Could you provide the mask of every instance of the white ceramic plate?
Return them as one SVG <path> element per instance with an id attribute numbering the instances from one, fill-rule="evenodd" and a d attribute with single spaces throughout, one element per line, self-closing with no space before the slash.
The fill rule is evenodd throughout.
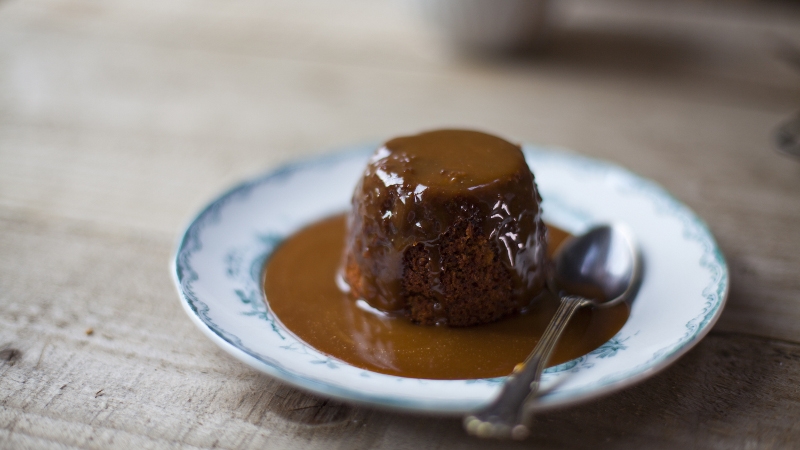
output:
<path id="1" fill-rule="evenodd" d="M 231 355 L 256 369 L 302 389 L 346 401 L 421 412 L 460 414 L 487 404 L 498 391 L 502 378 L 469 380 L 427 380 L 391 376 L 362 370 L 316 351 L 283 329 L 263 301 L 262 265 L 282 239 L 318 219 L 347 210 L 352 191 L 374 146 L 360 146 L 332 155 L 292 164 L 235 187 L 212 202 L 189 224 L 177 248 L 172 271 L 185 311 L 206 335 Z M 572 404 L 623 388 L 652 375 L 677 359 L 706 334 L 720 314 L 727 294 L 728 274 L 726 263 L 707 227 L 695 214 L 657 185 L 616 166 L 566 152 L 525 146 L 525 156 L 534 172 L 542 197 L 545 220 L 577 234 L 595 223 L 622 222 L 634 232 L 641 247 L 645 268 L 642 283 L 628 321 L 614 338 L 591 353 L 548 370 L 543 379 L 543 393 L 537 406 L 541 409 Z"/>

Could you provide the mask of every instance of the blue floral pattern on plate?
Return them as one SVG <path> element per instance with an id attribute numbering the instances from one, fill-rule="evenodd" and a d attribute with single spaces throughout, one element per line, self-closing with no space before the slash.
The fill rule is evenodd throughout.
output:
<path id="1" fill-rule="evenodd" d="M 186 229 L 175 254 L 173 276 L 186 312 L 205 334 L 234 357 L 263 372 L 301 388 L 341 400 L 430 413 L 460 414 L 488 403 L 504 378 L 469 380 L 425 380 L 390 376 L 358 369 L 319 352 L 299 340 L 279 323 L 265 302 L 261 284 L 264 262 L 287 235 L 316 220 L 347 209 L 351 192 L 374 145 L 366 145 L 327 156 L 291 164 L 229 190 L 204 208 Z M 598 222 L 623 222 L 636 233 L 642 248 L 645 265 L 644 279 L 629 319 L 618 335 L 591 353 L 547 370 L 543 380 L 543 393 L 537 406 L 541 409 L 575 403 L 628 386 L 657 372 L 689 349 L 705 335 L 720 314 L 727 294 L 728 271 L 723 257 L 706 226 L 694 213 L 657 185 L 616 166 L 563 151 L 524 146 L 526 158 L 533 169 L 544 201 L 545 220 L 577 233 Z"/>

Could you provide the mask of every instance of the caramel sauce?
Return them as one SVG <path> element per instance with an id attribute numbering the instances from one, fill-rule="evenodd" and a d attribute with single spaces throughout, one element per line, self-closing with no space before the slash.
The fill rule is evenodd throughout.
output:
<path id="1" fill-rule="evenodd" d="M 266 266 L 264 289 L 270 309 L 284 326 L 299 339 L 319 351 L 354 366 L 375 372 L 404 377 L 431 379 L 468 379 L 507 376 L 533 349 L 558 305 L 558 300 L 547 293 L 542 295 L 525 314 L 505 318 L 493 323 L 463 328 L 415 325 L 404 318 L 388 316 L 361 308 L 336 286 L 335 278 L 343 249 L 345 230 L 345 216 L 335 216 L 308 226 L 287 239 L 273 254 Z M 551 365 L 557 365 L 592 351 L 613 337 L 623 326 L 629 314 L 628 305 L 623 304 L 607 309 L 585 309 L 578 311 L 559 342 L 551 360 Z M 550 225 L 548 247 L 554 250 L 569 234 Z"/>

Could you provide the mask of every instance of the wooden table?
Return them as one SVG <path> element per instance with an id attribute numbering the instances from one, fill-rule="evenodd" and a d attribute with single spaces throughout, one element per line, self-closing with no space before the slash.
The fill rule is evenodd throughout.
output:
<path id="1" fill-rule="evenodd" d="M 497 448 L 788 448 L 800 444 L 800 162 L 775 153 L 771 143 L 772 130 L 800 107 L 800 8 L 785 3 L 554 2 L 554 27 L 545 53 L 536 57 L 479 59 L 458 55 L 403 2 L 286 0 L 190 1 L 7 0 L 0 3 L 0 447 L 9 448 Z M 709 223 L 731 267 L 731 289 L 725 312 L 709 336 L 676 364 L 643 384 L 591 403 L 541 415 L 529 440 L 518 444 L 481 441 L 464 435 L 458 419 L 426 417 L 348 406 L 306 394 L 249 369 L 226 355 L 198 331 L 181 309 L 167 264 L 182 226 L 199 207 L 229 185 L 295 158 L 328 152 L 340 146 L 436 127 L 452 125 L 485 129 L 515 139 L 566 148 L 623 165 L 662 184 Z"/>

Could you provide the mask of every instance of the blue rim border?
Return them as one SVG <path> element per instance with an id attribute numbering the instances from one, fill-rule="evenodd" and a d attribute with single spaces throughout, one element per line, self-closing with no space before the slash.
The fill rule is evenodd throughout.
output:
<path id="1" fill-rule="evenodd" d="M 208 315 L 209 307 L 195 295 L 192 285 L 199 277 L 190 264 L 190 256 L 203 248 L 198 235 L 208 225 L 219 221 L 221 209 L 230 201 L 246 196 L 257 186 L 289 176 L 294 172 L 315 166 L 363 156 L 365 160 L 376 147 L 374 143 L 348 147 L 320 156 L 311 157 L 286 164 L 251 180 L 243 182 L 227 190 L 204 208 L 192 219 L 179 240 L 172 259 L 171 272 L 182 304 L 187 313 L 203 332 L 230 354 L 254 368 L 302 389 L 346 401 L 393 409 L 443 414 L 462 413 L 476 406 L 473 401 L 431 401 L 409 400 L 390 395 L 365 394 L 357 390 L 331 385 L 283 368 L 279 361 L 261 355 L 245 346 L 238 337 L 219 328 Z M 624 373 L 612 375 L 587 388 L 558 391 L 549 397 L 545 407 L 558 407 L 576 403 L 613 392 L 640 381 L 661 370 L 686 352 L 705 336 L 719 316 L 726 302 L 729 283 L 727 264 L 707 225 L 687 207 L 659 185 L 616 165 L 566 151 L 525 145 L 526 157 L 568 159 L 589 170 L 615 171 L 636 182 L 636 189 L 649 191 L 650 195 L 660 200 L 668 215 L 678 217 L 684 225 L 684 236 L 702 244 L 704 253 L 700 264 L 712 272 L 710 282 L 703 292 L 708 301 L 699 322 L 693 324 L 694 320 L 687 324 L 687 332 L 674 344 L 663 349 L 646 362 Z M 612 387 L 600 393 L 597 387 Z"/>

